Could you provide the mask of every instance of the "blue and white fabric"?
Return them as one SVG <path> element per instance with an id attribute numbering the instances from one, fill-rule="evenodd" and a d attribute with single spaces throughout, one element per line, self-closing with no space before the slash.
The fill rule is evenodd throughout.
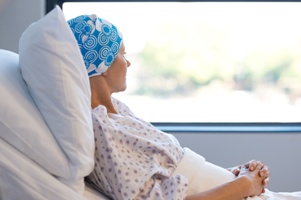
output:
<path id="1" fill-rule="evenodd" d="M 122 35 L 113 24 L 108 21 L 100 18 L 94 14 L 92 15 L 82 15 L 67 21 L 78 43 L 89 77 L 100 75 L 106 71 L 111 65 L 115 59 L 119 51 L 122 40 Z"/>

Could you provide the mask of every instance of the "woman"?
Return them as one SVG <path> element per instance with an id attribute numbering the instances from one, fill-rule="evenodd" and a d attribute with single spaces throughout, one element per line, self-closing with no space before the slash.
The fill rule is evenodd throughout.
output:
<path id="1" fill-rule="evenodd" d="M 208 199 L 239 200 L 249 197 L 265 199 L 264 192 L 269 180 L 269 170 L 262 162 L 252 161 L 240 166 L 227 170 L 207 162 L 203 157 L 186 148 L 182 148 L 176 138 L 159 130 L 147 122 L 136 117 L 126 105 L 110 96 L 114 93 L 124 91 L 126 87 L 126 73 L 131 64 L 125 57 L 125 47 L 122 35 L 113 24 L 94 15 L 83 15 L 67 21 L 79 45 L 86 67 L 90 79 L 92 112 L 95 140 L 95 167 L 93 171 L 87 178 L 89 182 L 112 199 L 171 199 L 202 200 Z"/>

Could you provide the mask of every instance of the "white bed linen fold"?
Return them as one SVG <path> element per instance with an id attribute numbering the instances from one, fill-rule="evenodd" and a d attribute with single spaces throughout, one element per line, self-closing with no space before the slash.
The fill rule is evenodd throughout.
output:
<path id="1" fill-rule="evenodd" d="M 88 185 L 85 185 L 84 196 L 87 200 L 110 200 L 109 198 L 104 195 L 100 193 L 99 192 Z"/>
<path id="2" fill-rule="evenodd" d="M 95 200 L 110 200 L 102 194 L 87 185 L 86 184 L 83 196 L 62 183 L 30 159 L 0 138 L 0 200 L 22 200 L 26 199 L 35 200 Z"/>
<path id="3" fill-rule="evenodd" d="M 0 199 L 7 200 L 21 200 L 27 199 L 36 200 L 49 200 L 53 199 L 58 200 L 84 200 L 85 198 L 59 181 L 42 168 L 25 156 L 20 152 L 4 141 L 0 138 L 0 195 Z"/>

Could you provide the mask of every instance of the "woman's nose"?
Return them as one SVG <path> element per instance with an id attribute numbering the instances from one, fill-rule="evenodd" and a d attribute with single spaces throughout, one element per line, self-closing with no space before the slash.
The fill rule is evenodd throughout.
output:
<path id="1" fill-rule="evenodd" d="M 126 59 L 127 63 L 127 67 L 130 67 L 131 66 L 131 62 L 130 61 Z"/>

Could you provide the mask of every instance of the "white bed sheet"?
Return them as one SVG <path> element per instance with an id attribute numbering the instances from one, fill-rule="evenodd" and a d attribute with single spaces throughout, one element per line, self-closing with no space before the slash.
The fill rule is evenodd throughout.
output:
<path id="1" fill-rule="evenodd" d="M 109 200 L 109 198 L 108 198 L 94 189 L 88 185 L 86 185 L 85 188 L 84 193 L 84 197 L 88 200 Z"/>
<path id="2" fill-rule="evenodd" d="M 5 141 L 1 139 L 0 140 L 0 199 L 11 200 L 27 199 L 36 200 L 47 200 L 51 199 L 60 200 L 108 200 L 103 195 L 88 186 L 86 186 L 83 194 L 78 193 L 62 183 L 38 165 L 19 151 Z"/>

